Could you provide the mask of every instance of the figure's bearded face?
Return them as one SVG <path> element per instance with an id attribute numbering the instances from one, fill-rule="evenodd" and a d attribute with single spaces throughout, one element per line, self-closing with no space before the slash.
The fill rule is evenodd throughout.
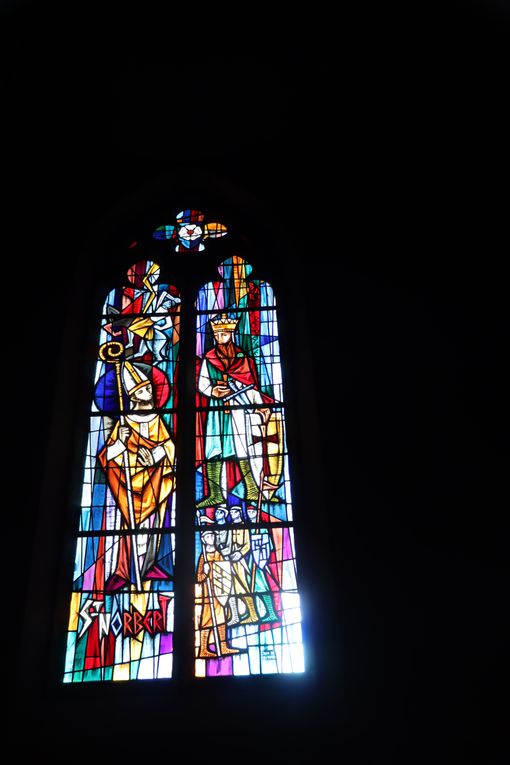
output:
<path id="1" fill-rule="evenodd" d="M 220 331 L 213 332 L 217 343 L 221 345 L 227 344 L 232 338 L 232 332 L 220 330 Z"/>
<path id="2" fill-rule="evenodd" d="M 134 403 L 138 403 L 149 404 L 153 405 L 153 398 L 152 387 L 150 383 L 148 383 L 142 387 L 138 389 L 133 393 L 131 397 Z"/>

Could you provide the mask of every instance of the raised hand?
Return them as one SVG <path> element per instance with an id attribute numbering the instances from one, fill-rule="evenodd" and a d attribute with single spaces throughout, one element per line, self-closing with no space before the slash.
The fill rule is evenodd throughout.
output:
<path id="1" fill-rule="evenodd" d="M 124 425 L 119 427 L 118 436 L 119 440 L 125 445 L 131 433 L 131 428 L 128 426 Z"/>
<path id="2" fill-rule="evenodd" d="M 222 384 L 217 384 L 212 389 L 212 396 L 216 398 L 222 398 L 228 395 L 232 392 L 228 385 Z"/>
<path id="3" fill-rule="evenodd" d="M 142 466 L 147 467 L 153 466 L 155 464 L 153 455 L 151 451 L 147 447 L 141 446 L 138 452 L 138 460 Z"/>

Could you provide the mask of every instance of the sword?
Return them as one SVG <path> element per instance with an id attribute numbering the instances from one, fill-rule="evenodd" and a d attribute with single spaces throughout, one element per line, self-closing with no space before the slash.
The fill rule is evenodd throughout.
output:
<path id="1" fill-rule="evenodd" d="M 221 399 L 223 401 L 228 401 L 235 398 L 239 395 L 255 387 L 255 385 L 254 384 L 250 384 L 226 396 Z"/>

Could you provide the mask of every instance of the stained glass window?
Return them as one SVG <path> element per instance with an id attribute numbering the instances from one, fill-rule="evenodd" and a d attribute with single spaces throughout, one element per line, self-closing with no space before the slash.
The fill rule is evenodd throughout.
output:
<path id="1" fill-rule="evenodd" d="M 221 279 L 205 284 L 196 300 L 196 412 L 195 649 L 195 674 L 201 677 L 303 672 L 304 668 L 300 602 L 296 579 L 296 566 L 282 376 L 275 298 L 270 284 L 260 279 L 249 280 L 252 267 L 239 256 L 226 259 L 219 268 Z"/>
<path id="2" fill-rule="evenodd" d="M 175 605 L 187 598 L 195 617 L 194 627 L 184 618 L 186 608 L 181 606 L 180 629 L 189 631 L 180 643 L 192 645 L 194 628 L 194 675 L 198 677 L 263 675 L 304 672 L 300 598 L 298 591 L 286 419 L 276 305 L 272 287 L 267 281 L 251 278 L 252 266 L 237 255 L 226 258 L 218 268 L 220 279 L 204 284 L 196 298 L 196 349 L 179 359 L 181 294 L 179 289 L 160 280 L 160 266 L 149 258 L 130 266 L 124 286 L 112 289 L 104 303 L 97 342 L 95 376 L 85 459 L 66 650 L 64 682 L 70 683 L 171 678 L 173 674 Z M 154 239 L 171 240 L 173 252 L 201 253 L 205 238 L 221 239 L 228 231 L 222 223 L 206 223 L 202 212 L 186 209 L 176 216 L 177 226 L 162 226 L 153 233 Z M 179 408 L 179 378 L 192 380 L 195 363 L 195 408 L 180 413 L 188 424 L 195 413 L 195 463 L 176 465 L 177 431 Z M 181 524 L 177 544 L 195 555 L 195 568 L 175 579 L 176 511 L 190 520 Z M 176 477 L 183 481 L 182 508 L 176 501 Z"/>
<path id="3" fill-rule="evenodd" d="M 177 241 L 174 252 L 181 253 L 192 253 L 203 252 L 205 248 L 204 241 L 209 238 L 221 238 L 227 234 L 227 227 L 219 222 L 205 222 L 205 215 L 200 210 L 186 209 L 176 215 L 176 225 L 167 225 L 159 226 L 153 233 L 154 239 L 171 240 Z"/>
<path id="4" fill-rule="evenodd" d="M 172 676 L 173 644 L 176 462 L 175 443 L 177 423 L 180 299 L 177 288 L 159 283 L 160 267 L 155 263 L 146 259 L 129 268 L 126 286 L 110 292 L 104 305 L 99 338 L 94 390 L 85 462 L 65 667 L 65 682 L 167 678 Z"/>

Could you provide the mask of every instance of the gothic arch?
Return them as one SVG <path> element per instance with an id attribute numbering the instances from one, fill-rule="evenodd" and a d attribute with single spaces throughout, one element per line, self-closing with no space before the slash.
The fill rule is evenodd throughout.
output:
<path id="1" fill-rule="evenodd" d="M 321 483 L 314 406 L 312 369 L 302 367 L 309 345 L 309 324 L 303 320 L 305 286 L 299 264 L 293 261 L 292 242 L 285 234 L 284 222 L 276 222 L 260 202 L 214 179 L 172 177 L 153 184 L 121 203 L 82 245 L 74 279 L 66 281 L 67 313 L 62 328 L 57 381 L 47 463 L 33 557 L 33 572 L 29 589 L 40 588 L 42 596 L 29 604 L 24 634 L 31 651 L 22 650 L 20 698 L 29 690 L 34 708 L 48 700 L 64 714 L 69 693 L 78 707 L 84 704 L 88 692 L 84 684 L 80 696 L 74 688 L 63 691 L 60 679 L 65 646 L 63 640 L 68 622 L 69 589 L 74 563 L 73 538 L 76 532 L 89 415 L 86 406 L 92 397 L 97 348 L 96 324 L 106 292 L 143 253 L 144 243 L 136 234 L 144 227 L 147 232 L 167 222 L 171 211 L 184 207 L 206 209 L 221 218 L 230 229 L 250 233 L 225 238 L 225 250 L 213 252 L 214 243 L 201 273 L 191 272 L 184 276 L 184 266 L 178 263 L 170 272 L 167 262 L 160 266 L 190 306 L 201 285 L 212 278 L 219 261 L 240 251 L 273 286 L 279 301 L 279 331 L 287 353 L 282 362 L 286 384 L 287 425 L 289 444 L 294 445 L 292 470 L 296 517 L 305 522 L 296 528 L 296 544 L 300 566 L 300 587 L 303 597 L 306 632 L 306 672 L 300 683 L 310 683 L 317 670 L 314 647 L 315 630 L 320 614 L 309 593 L 316 584 L 311 563 L 314 554 L 303 542 L 308 529 L 320 525 L 321 513 L 320 489 Z M 192 668 L 195 658 L 194 641 L 182 637 L 186 630 L 181 631 L 181 668 L 174 673 L 174 690 L 153 691 L 157 697 L 182 693 L 186 683 L 183 667 Z M 192 404 L 179 426 L 178 447 L 184 458 L 194 460 L 194 417 Z M 189 572 L 193 570 L 193 545 L 188 549 L 177 550 L 176 565 Z M 182 335 L 182 350 L 190 355 L 195 343 L 194 327 Z M 193 404 L 194 388 L 189 380 L 181 389 L 183 400 Z M 306 416 L 296 420 L 299 399 L 307 399 Z M 194 500 L 194 485 L 182 485 L 183 499 Z M 37 623 L 43 638 L 34 645 L 30 624 Z M 182 522 L 181 532 L 190 531 L 192 539 L 195 518 Z M 183 623 L 193 623 L 193 602 L 182 616 Z M 97 703 L 99 708 L 107 706 L 108 692 Z M 166 242 L 153 242 L 161 255 Z M 313 471 L 313 490 L 307 481 Z M 133 694 L 122 684 L 126 698 Z M 185 192 L 167 191 L 178 189 L 181 182 Z M 279 676 L 282 692 L 287 686 Z M 199 193 L 186 192 L 192 185 Z M 299 333 L 293 331 L 299 322 Z"/>

